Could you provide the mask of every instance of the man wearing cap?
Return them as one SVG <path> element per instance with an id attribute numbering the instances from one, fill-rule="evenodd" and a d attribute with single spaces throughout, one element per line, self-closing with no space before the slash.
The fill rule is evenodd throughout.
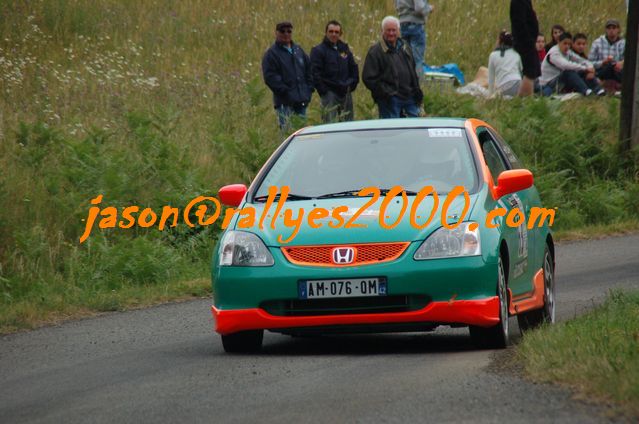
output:
<path id="1" fill-rule="evenodd" d="M 322 113 L 322 122 L 345 121 L 352 121 L 354 116 L 353 109 L 352 94 L 359 82 L 358 66 L 348 45 L 341 40 L 342 28 L 338 21 L 332 20 L 326 26 L 324 40 L 319 44 L 312 48 L 310 56 L 315 87 L 321 97 Z"/>
<path id="2" fill-rule="evenodd" d="M 276 39 L 274 43 L 265 53 L 262 60 L 262 69 L 265 82 L 273 93 L 273 103 L 278 116 L 279 128 L 286 131 L 290 126 L 290 120 L 293 115 L 306 119 L 306 108 L 310 102 L 313 88 L 310 59 L 299 45 L 295 44 L 292 40 L 293 25 L 289 22 L 281 22 L 276 25 L 275 35 Z"/>
<path id="3" fill-rule="evenodd" d="M 388 16 L 382 20 L 382 39 L 370 48 L 365 59 L 362 75 L 362 80 L 371 93 L 374 100 L 378 106 L 380 118 L 418 117 L 421 113 L 421 105 L 423 97 L 415 67 L 415 62 L 409 45 L 400 38 L 400 22 L 396 17 Z"/>
<path id="4" fill-rule="evenodd" d="M 625 39 L 620 37 L 620 28 L 619 21 L 615 19 L 609 19 L 606 23 L 605 29 L 606 33 L 595 40 L 592 45 L 589 56 L 589 60 L 593 63 L 598 77 L 603 80 L 614 80 L 621 84 L 621 81 L 624 61 Z"/>

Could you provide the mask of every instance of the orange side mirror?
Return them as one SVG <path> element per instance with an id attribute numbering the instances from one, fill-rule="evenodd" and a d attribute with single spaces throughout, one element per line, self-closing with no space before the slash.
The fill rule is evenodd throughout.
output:
<path id="1" fill-rule="evenodd" d="M 247 187 L 243 184 L 233 184 L 222 187 L 219 191 L 218 195 L 222 204 L 236 207 L 240 205 L 247 191 Z"/>
<path id="2" fill-rule="evenodd" d="M 517 169 L 515 170 L 509 170 L 502 172 L 498 177 L 495 189 L 498 199 L 505 195 L 530 188 L 534 182 L 533 174 L 528 169 Z"/>

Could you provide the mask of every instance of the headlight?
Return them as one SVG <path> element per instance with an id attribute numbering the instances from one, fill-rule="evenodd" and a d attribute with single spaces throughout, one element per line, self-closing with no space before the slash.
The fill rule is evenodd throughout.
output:
<path id="1" fill-rule="evenodd" d="M 221 243 L 220 256 L 219 264 L 222 266 L 273 266 L 274 260 L 268 249 L 260 238 L 254 234 L 246 232 L 236 231 L 229 231 L 224 236 Z"/>
<path id="2" fill-rule="evenodd" d="M 415 253 L 414 259 L 417 260 L 481 255 L 481 249 L 479 228 L 472 230 L 468 229 L 470 222 L 464 222 L 454 229 L 450 230 L 443 227 L 438 229 L 425 240 Z"/>

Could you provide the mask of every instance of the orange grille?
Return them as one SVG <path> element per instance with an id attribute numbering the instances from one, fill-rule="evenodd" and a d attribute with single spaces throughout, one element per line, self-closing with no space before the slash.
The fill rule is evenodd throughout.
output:
<path id="1" fill-rule="evenodd" d="M 298 265 L 315 266 L 341 266 L 355 266 L 380 263 L 395 260 L 403 253 L 410 243 L 408 242 L 397 242 L 395 243 L 379 243 L 363 244 L 341 245 L 327 245 L 305 246 L 283 247 L 282 251 L 285 256 L 290 262 Z M 353 262 L 348 264 L 337 264 L 333 262 L 332 255 L 333 249 L 339 247 L 351 247 L 355 249 L 355 254 Z"/>

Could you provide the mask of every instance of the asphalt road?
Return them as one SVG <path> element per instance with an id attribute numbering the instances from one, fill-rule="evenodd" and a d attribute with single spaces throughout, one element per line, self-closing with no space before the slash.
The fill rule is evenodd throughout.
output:
<path id="1" fill-rule="evenodd" d="M 606 422 L 600 409 L 571 399 L 571 393 L 559 388 L 528 383 L 513 374 L 493 371 L 503 356 L 501 352 L 473 350 L 465 329 L 439 330 L 433 333 L 341 336 L 301 339 L 266 333 L 264 352 L 258 355 L 225 355 L 219 338 L 213 334 L 208 300 L 198 300 L 82 320 L 20 334 L 0 337 L 0 423 L 43 422 L 63 423 L 90 422 L 343 422 Z M 600 302 L 611 287 L 639 288 L 639 235 L 558 245 L 557 274 L 558 319 L 567 320 Z M 511 331 L 517 332 L 516 320 L 511 320 Z"/>

